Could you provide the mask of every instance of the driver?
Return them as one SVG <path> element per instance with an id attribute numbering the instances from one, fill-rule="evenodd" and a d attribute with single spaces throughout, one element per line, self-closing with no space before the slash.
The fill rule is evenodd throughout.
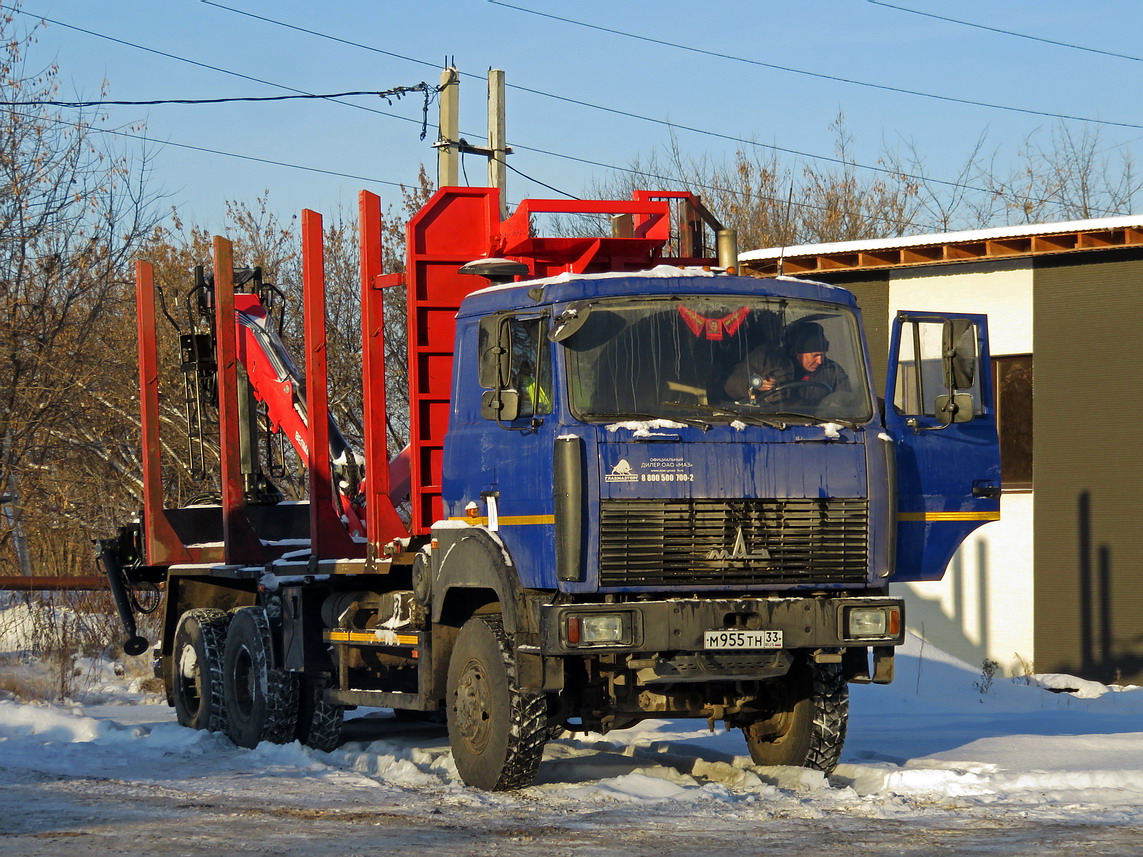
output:
<path id="1" fill-rule="evenodd" d="M 787 331 L 788 352 L 784 354 L 766 346 L 754 350 L 736 367 L 727 380 L 725 387 L 727 394 L 738 401 L 747 396 L 753 401 L 803 405 L 814 405 L 834 391 L 848 391 L 852 388 L 845 370 L 837 363 L 828 357 L 829 343 L 820 324 L 808 321 L 795 323 Z"/>

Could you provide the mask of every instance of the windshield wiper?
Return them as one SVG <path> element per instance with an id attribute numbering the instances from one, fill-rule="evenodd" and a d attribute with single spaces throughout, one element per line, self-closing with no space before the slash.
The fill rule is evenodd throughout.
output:
<path id="1" fill-rule="evenodd" d="M 697 405 L 690 403 L 670 401 L 663 404 L 702 411 L 715 419 L 722 418 L 739 418 L 742 422 L 774 428 L 782 430 L 787 427 L 781 420 L 771 419 L 756 412 L 722 408 L 713 408 L 709 406 Z"/>
<path id="2" fill-rule="evenodd" d="M 750 411 L 720 409 L 711 413 L 715 417 L 731 417 L 746 423 L 784 430 L 787 426 L 785 422 L 770 415 L 765 416 Z"/>
<path id="3" fill-rule="evenodd" d="M 695 418 L 667 416 L 638 412 L 598 412 L 592 411 L 583 413 L 584 417 L 603 419 L 646 421 L 660 420 L 680 423 L 688 426 L 700 428 L 704 431 L 709 430 L 710 424 Z"/>
<path id="4" fill-rule="evenodd" d="M 821 425 L 832 422 L 852 430 L 859 428 L 857 423 L 848 419 L 837 417 L 824 417 L 794 412 L 781 412 L 773 415 L 786 418 L 803 419 L 814 424 Z"/>

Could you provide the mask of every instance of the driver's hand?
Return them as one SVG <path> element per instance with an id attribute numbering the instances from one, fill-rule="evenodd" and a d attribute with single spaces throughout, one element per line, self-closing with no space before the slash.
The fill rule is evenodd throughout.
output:
<path id="1" fill-rule="evenodd" d="M 768 391 L 774 389 L 776 382 L 774 375 L 767 375 L 759 386 L 759 389 L 763 391 Z"/>

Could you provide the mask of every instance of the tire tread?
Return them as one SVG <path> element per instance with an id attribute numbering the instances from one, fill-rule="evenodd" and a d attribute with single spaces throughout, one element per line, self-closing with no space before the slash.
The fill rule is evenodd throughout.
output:
<path id="1" fill-rule="evenodd" d="M 182 725 L 214 732 L 225 732 L 227 728 L 223 670 L 223 658 L 226 635 L 231 615 L 217 608 L 192 608 L 184 613 L 180 619 L 176 633 L 173 670 L 174 682 L 179 682 L 180 637 L 184 632 L 184 623 L 196 623 L 200 650 L 196 653 L 199 669 L 205 671 L 200 680 L 200 693 L 199 710 L 192 715 L 176 703 L 176 713 Z M 201 715 L 205 705 L 205 718 Z M 175 697 L 179 694 L 176 688 Z"/>

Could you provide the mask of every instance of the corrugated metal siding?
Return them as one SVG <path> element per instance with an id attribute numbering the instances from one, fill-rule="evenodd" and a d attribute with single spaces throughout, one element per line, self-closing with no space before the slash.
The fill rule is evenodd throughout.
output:
<path id="1" fill-rule="evenodd" d="M 1038 260 L 1034 270 L 1035 406 L 1033 434 L 1035 495 L 1035 669 L 1041 672 L 1064 672 L 1099 681 L 1143 681 L 1143 538 L 1141 484 L 1143 437 L 1140 427 L 1143 361 L 1143 260 L 1067 265 Z"/>

